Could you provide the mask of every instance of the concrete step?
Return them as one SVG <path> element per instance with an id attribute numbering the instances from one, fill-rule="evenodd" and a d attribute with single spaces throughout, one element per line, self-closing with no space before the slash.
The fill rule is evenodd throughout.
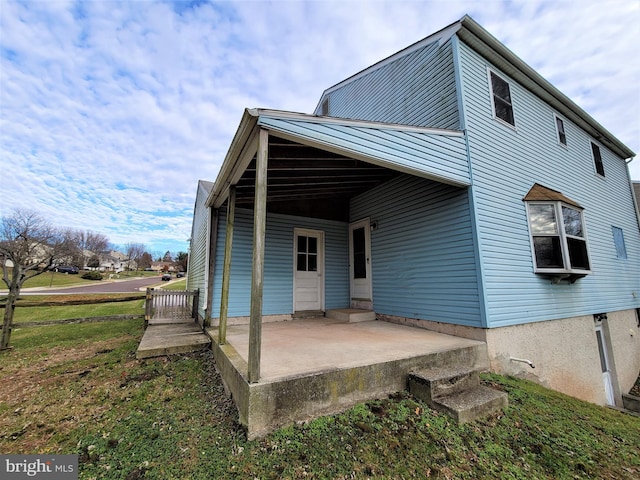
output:
<path id="1" fill-rule="evenodd" d="M 321 310 L 310 310 L 306 311 L 297 311 L 292 314 L 292 319 L 299 319 L 316 318 L 323 317 L 325 316 L 325 312 Z"/>
<path id="2" fill-rule="evenodd" d="M 453 418 L 460 424 L 466 423 L 488 415 L 508 407 L 508 397 L 506 393 L 487 387 L 481 385 L 461 392 L 439 398 L 433 402 L 432 407 L 449 415 Z"/>
<path id="3" fill-rule="evenodd" d="M 416 396 L 422 399 L 428 403 L 441 397 L 455 394 L 475 387 L 479 385 L 479 371 L 471 367 L 463 365 L 458 365 L 454 366 L 448 366 L 426 369 L 413 372 L 409 375 L 409 391 Z"/>
<path id="4" fill-rule="evenodd" d="M 358 309 L 344 308 L 346 309 L 337 309 L 327 310 L 325 316 L 329 318 L 351 323 L 376 320 L 375 312 L 370 310 Z"/>
<path id="5" fill-rule="evenodd" d="M 622 397 L 623 401 L 623 405 L 625 409 L 638 413 L 640 413 L 640 397 L 635 396 L 628 394 L 623 394 Z"/>

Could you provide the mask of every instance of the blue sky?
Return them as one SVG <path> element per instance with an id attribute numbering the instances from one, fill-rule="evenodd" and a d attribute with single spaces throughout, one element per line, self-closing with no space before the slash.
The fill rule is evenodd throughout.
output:
<path id="1" fill-rule="evenodd" d="M 256 1 L 218 2 L 0 1 L 0 215 L 8 215 L 16 206 L 38 210 L 54 224 L 105 233 L 113 243 L 143 242 L 152 253 L 187 251 L 197 179 L 214 180 L 246 106 L 312 113 L 324 89 L 469 14 L 633 150 L 640 153 L 640 65 L 637 48 L 640 43 L 640 2 L 636 0 L 472 1 Z M 631 176 L 640 181 L 640 159 L 630 164 Z"/>

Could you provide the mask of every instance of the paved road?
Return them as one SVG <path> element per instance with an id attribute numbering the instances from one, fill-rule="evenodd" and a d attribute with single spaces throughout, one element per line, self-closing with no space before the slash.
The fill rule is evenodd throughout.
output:
<path id="1" fill-rule="evenodd" d="M 63 294 L 84 294 L 107 293 L 127 293 L 137 291 L 141 288 L 145 288 L 151 286 L 158 285 L 162 283 L 166 283 L 161 281 L 160 276 L 156 276 L 127 280 L 119 280 L 111 282 L 107 281 L 98 282 L 91 284 L 76 287 L 58 288 L 47 288 L 27 289 L 22 291 L 21 295 Z"/>

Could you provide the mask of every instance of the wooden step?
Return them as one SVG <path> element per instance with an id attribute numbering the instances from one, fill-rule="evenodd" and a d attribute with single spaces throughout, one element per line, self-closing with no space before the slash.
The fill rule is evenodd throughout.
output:
<path id="1" fill-rule="evenodd" d="M 154 325 L 148 327 L 145 331 L 136 353 L 136 358 L 140 359 L 168 355 L 198 351 L 209 348 L 211 343 L 209 336 L 202 332 L 198 325 L 191 322 L 187 324 L 176 324 Z"/>

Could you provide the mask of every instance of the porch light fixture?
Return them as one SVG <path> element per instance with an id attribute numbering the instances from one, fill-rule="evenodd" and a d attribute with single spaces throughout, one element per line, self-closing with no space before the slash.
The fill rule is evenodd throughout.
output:
<path id="1" fill-rule="evenodd" d="M 594 321 L 596 324 L 600 323 L 604 320 L 607 320 L 607 313 L 600 313 L 592 315 L 594 316 Z"/>

